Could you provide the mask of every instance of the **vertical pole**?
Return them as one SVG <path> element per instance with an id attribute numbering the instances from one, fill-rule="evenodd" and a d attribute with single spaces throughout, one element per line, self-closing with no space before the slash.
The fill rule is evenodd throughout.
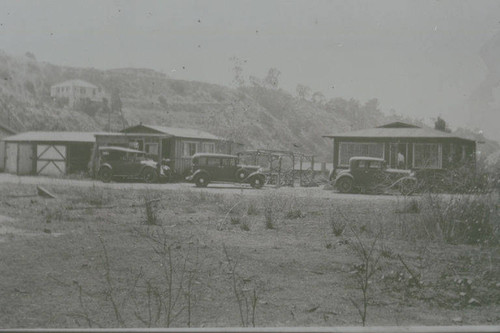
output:
<path id="1" fill-rule="evenodd" d="M 281 156 L 279 156 L 278 161 L 278 172 L 277 183 L 277 187 L 280 187 L 281 185 Z"/>
<path id="2" fill-rule="evenodd" d="M 314 169 L 314 156 L 311 156 L 311 171 L 312 169 L 311 183 L 314 179 L 315 174 Z"/>
<path id="3" fill-rule="evenodd" d="M 303 155 L 300 155 L 300 165 L 299 178 L 300 186 L 303 186 Z"/>
<path id="4" fill-rule="evenodd" d="M 405 168 L 406 170 L 410 169 L 408 167 L 408 143 L 404 144 L 406 145 L 406 149 L 405 162 Z"/>
<path id="5" fill-rule="evenodd" d="M 19 175 L 19 157 L 20 151 L 19 147 L 19 143 L 20 142 L 16 143 L 17 154 L 16 159 L 16 174 Z"/>

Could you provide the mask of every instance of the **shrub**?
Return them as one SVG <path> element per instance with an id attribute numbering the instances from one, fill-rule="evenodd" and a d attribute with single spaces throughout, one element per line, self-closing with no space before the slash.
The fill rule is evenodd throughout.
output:
<path id="1" fill-rule="evenodd" d="M 407 201 L 405 197 L 402 208 L 398 208 L 396 209 L 396 213 L 406 213 L 415 214 L 420 213 L 421 207 L 420 208 L 421 205 L 418 199 L 413 198 Z"/>
<path id="2" fill-rule="evenodd" d="M 447 200 L 440 196 L 428 194 L 422 216 L 421 223 L 427 234 L 431 233 L 449 243 L 463 243 L 467 244 L 492 243 L 498 243 L 499 237 L 500 218 L 499 214 L 498 205 L 494 195 L 465 195 L 455 196 Z"/>

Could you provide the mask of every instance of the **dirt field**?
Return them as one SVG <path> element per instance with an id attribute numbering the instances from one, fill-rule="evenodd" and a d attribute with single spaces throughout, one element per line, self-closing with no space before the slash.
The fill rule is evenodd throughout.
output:
<path id="1" fill-rule="evenodd" d="M 500 247 L 488 238 L 471 245 L 468 238 L 453 238 L 459 231 L 433 230 L 431 218 L 444 220 L 444 215 L 429 215 L 429 208 L 442 201 L 444 212 L 449 213 L 449 198 L 416 196 L 409 198 L 394 196 L 342 195 L 317 188 L 290 188 L 254 190 L 222 186 L 200 190 L 188 184 L 147 185 L 68 180 L 0 175 L 0 216 L 0 327 L 60 327 L 253 326 L 325 326 L 360 325 L 366 303 L 366 325 L 437 325 L 500 324 Z M 487 219 L 498 222 L 498 196 L 480 198 L 493 204 Z M 56 200 L 36 196 L 35 184 L 40 183 L 58 196 Z"/>

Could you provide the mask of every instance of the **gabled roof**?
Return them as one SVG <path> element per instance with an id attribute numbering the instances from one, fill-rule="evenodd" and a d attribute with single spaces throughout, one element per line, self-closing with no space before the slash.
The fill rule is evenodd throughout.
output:
<path id="1" fill-rule="evenodd" d="M 4 138 L 3 141 L 8 142 L 67 142 L 90 143 L 95 143 L 95 132 L 50 132 L 34 131 L 32 132 L 26 132 Z"/>
<path id="2" fill-rule="evenodd" d="M 140 133 L 140 129 L 144 129 L 146 133 L 153 131 L 159 134 L 164 134 L 176 137 L 212 140 L 224 140 L 210 133 L 195 129 L 180 128 L 159 126 L 153 125 L 145 125 L 141 124 L 139 125 L 133 126 L 125 129 L 120 132 L 125 133 Z"/>
<path id="3" fill-rule="evenodd" d="M 94 88 L 98 88 L 97 86 L 85 81 L 79 79 L 75 79 L 73 80 L 68 80 L 54 85 L 51 87 L 70 86 L 83 87 Z"/>
<path id="4" fill-rule="evenodd" d="M 146 153 L 143 151 L 124 147 L 116 146 L 101 146 L 100 148 L 99 146 L 99 151 L 117 151 L 133 153 Z"/>
<path id="5" fill-rule="evenodd" d="M 378 138 L 376 139 L 385 138 L 400 138 L 441 139 L 446 138 L 464 140 L 473 142 L 475 140 L 472 140 L 454 135 L 451 133 L 440 131 L 430 128 L 420 127 L 410 124 L 396 122 L 385 125 L 379 127 L 359 130 L 323 136 L 329 138 Z"/>
<path id="6" fill-rule="evenodd" d="M 379 128 L 418 128 L 420 127 L 412 124 L 411 124 L 400 122 L 394 122 L 383 125 L 376 127 Z"/>

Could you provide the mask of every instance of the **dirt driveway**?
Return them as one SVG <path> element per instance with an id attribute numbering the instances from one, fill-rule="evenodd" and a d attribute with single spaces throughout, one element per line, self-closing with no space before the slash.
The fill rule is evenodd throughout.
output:
<path id="1" fill-rule="evenodd" d="M 197 188 L 194 184 L 186 183 L 150 184 L 130 182 L 116 182 L 106 183 L 89 179 L 80 179 L 52 178 L 40 176 L 18 176 L 10 174 L 0 173 L 0 186 L 3 184 L 18 184 L 49 185 L 68 185 L 82 187 L 101 187 L 113 189 L 145 189 L 175 191 L 203 191 L 213 193 L 226 194 L 230 195 L 243 193 L 249 196 L 258 196 L 262 195 L 268 191 L 275 191 L 280 194 L 301 197 L 330 199 L 368 201 L 397 201 L 399 196 L 389 195 L 342 194 L 331 190 L 323 190 L 323 186 L 317 187 L 283 187 L 277 188 L 273 186 L 266 186 L 259 190 L 251 188 L 249 185 L 244 185 L 225 183 L 215 183 L 211 184 L 206 188 Z"/>

